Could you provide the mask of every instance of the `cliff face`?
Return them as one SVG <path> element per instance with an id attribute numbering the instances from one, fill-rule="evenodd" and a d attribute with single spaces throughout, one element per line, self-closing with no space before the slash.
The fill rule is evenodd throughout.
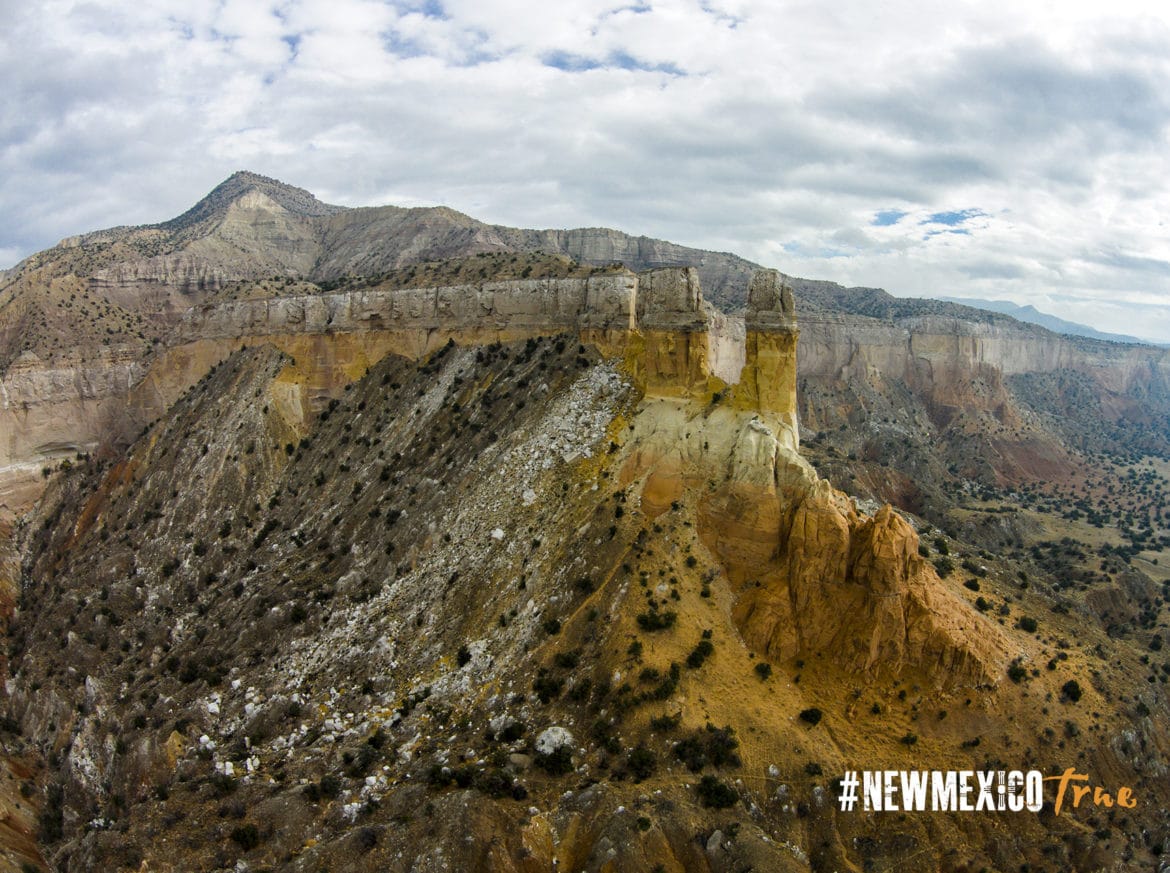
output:
<path id="1" fill-rule="evenodd" d="M 746 641 L 759 652 L 781 659 L 814 655 L 865 674 L 896 674 L 911 666 L 939 685 L 988 683 L 1002 660 L 1006 642 L 993 625 L 972 614 L 967 605 L 947 594 L 933 568 L 917 553 L 918 538 L 908 524 L 888 507 L 871 517 L 860 516 L 848 498 L 819 478 L 798 453 L 796 344 L 798 333 L 792 290 L 774 270 L 755 273 L 748 292 L 745 357 L 740 381 L 716 395 L 715 403 L 698 416 L 692 406 L 701 384 L 712 387 L 709 358 L 692 358 L 691 368 L 657 366 L 658 379 L 646 380 L 647 403 L 632 424 L 631 451 L 620 481 L 639 489 L 645 512 L 653 518 L 687 495 L 701 494 L 696 504 L 700 536 L 737 591 L 733 613 Z M 696 311 L 690 285 L 674 281 L 667 296 L 671 313 Z M 663 342 L 648 332 L 646 363 L 662 359 Z M 693 333 L 683 334 L 690 349 L 704 344 Z M 665 347 L 678 350 L 678 338 Z"/>
<path id="2" fill-rule="evenodd" d="M 124 439 L 137 431 L 146 419 L 124 417 L 131 388 L 141 383 L 148 369 L 133 353 L 113 351 L 95 358 L 65 362 L 58 366 L 45 366 L 35 355 L 27 354 L 10 366 L 0 382 L 0 515 L 12 515 L 30 507 L 44 486 L 43 468 L 97 448 L 102 443 Z"/>
<path id="3" fill-rule="evenodd" d="M 49 368 L 30 352 L 9 368 L 0 383 L 0 417 L 7 439 L 0 447 L 0 484 L 12 510 L 28 503 L 43 464 L 129 437 L 160 414 L 215 364 L 242 346 L 268 342 L 300 361 L 306 405 L 317 408 L 389 352 L 418 358 L 452 340 L 465 345 L 575 332 L 611 350 L 622 350 L 636 341 L 644 353 L 630 358 L 652 391 L 705 391 L 710 373 L 735 367 L 715 361 L 717 354 L 734 359 L 735 350 L 718 353 L 707 340 L 708 320 L 723 321 L 703 302 L 695 270 L 666 270 L 636 275 L 623 271 L 580 278 L 517 280 L 433 288 L 371 289 L 202 303 L 188 308 L 169 335 L 169 344 L 144 362 L 127 353 L 106 352 L 97 359 Z M 729 336 L 719 339 L 720 349 L 736 340 Z"/>
<path id="4" fill-rule="evenodd" d="M 1071 370 L 1093 375 L 1105 390 L 1121 396 L 1151 388 L 1160 389 L 1170 383 L 1170 350 L 1087 340 L 1027 328 L 965 321 L 951 318 L 921 317 L 887 323 L 867 318 L 819 314 L 804 324 L 800 363 L 801 376 L 866 379 L 874 371 L 920 386 L 929 393 L 937 388 L 940 399 L 956 392 L 955 382 L 995 372 L 1000 379 L 1026 373 Z"/>
<path id="5" fill-rule="evenodd" d="M 817 312 L 804 322 L 799 363 L 802 423 L 808 430 L 832 433 L 842 426 L 861 436 L 847 447 L 872 461 L 884 456 L 890 463 L 900 464 L 894 443 L 916 446 L 937 459 L 933 472 L 905 460 L 905 473 L 929 481 L 943 481 L 949 472 L 991 485 L 1014 486 L 1030 482 L 1074 481 L 1084 476 L 1084 465 L 1076 451 L 1163 454 L 1170 449 L 1170 353 L 1162 349 L 1078 339 L 1019 325 L 931 316 L 902 317 L 895 321 Z"/>

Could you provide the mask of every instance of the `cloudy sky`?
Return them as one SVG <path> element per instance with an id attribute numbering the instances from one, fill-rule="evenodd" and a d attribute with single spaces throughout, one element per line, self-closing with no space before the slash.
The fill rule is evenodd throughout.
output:
<path id="1" fill-rule="evenodd" d="M 449 205 L 483 220 L 527 227 L 607 226 L 742 255 L 795 275 L 880 286 L 900 296 L 956 296 L 1011 300 L 1105 329 L 1170 341 L 1170 142 L 1170 12 L 1164 2 L 1100 2 L 788 0 L 415 0 L 153 0 L 149 1 L 0 0 L 5 22 L 0 43 L 0 267 L 68 236 L 112 225 L 157 222 L 179 214 L 237 168 L 274 176 L 340 205 Z"/>

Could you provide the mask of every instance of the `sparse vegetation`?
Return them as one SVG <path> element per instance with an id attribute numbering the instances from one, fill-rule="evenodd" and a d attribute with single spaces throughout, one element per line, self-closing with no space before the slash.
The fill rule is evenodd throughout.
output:
<path id="1" fill-rule="evenodd" d="M 660 612 L 656 610 L 652 610 L 648 612 L 640 613 L 637 617 L 637 623 L 641 629 L 651 632 L 663 630 L 673 627 L 677 619 L 677 613 L 673 611 Z"/>
<path id="2" fill-rule="evenodd" d="M 802 710 L 799 714 L 799 718 L 811 726 L 815 726 L 819 724 L 822 719 L 823 713 L 819 708 L 813 707 Z"/>
<path id="3" fill-rule="evenodd" d="M 697 794 L 703 806 L 719 809 L 731 807 L 738 801 L 738 796 L 733 789 L 712 775 L 704 775 L 696 788 Z"/>

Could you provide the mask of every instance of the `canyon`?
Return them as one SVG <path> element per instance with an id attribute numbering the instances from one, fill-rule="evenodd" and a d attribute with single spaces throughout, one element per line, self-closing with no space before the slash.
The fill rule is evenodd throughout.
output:
<path id="1" fill-rule="evenodd" d="M 284 184 L 243 172 L 172 222 L 73 237 L 0 278 L 0 561 L 8 668 L 0 735 L 15 795 L 0 797 L 14 834 L 0 834 L 5 863 L 41 869 L 654 870 L 1116 870 L 1155 865 L 1170 841 L 1165 825 L 1168 710 L 1160 652 L 1169 587 L 1150 552 L 1140 564 L 1103 548 L 1097 574 L 1055 560 L 1081 546 L 1041 532 L 1077 520 L 1043 505 L 1111 470 L 1147 494 L 1170 433 L 1166 350 L 1064 337 L 979 310 L 790 278 L 734 257 L 601 230 L 525 231 L 484 225 L 450 210 L 340 209 Z M 1108 788 L 1129 787 L 1137 807 L 1017 816 L 908 815 L 893 819 L 837 810 L 836 778 L 847 769 L 1037 769 L 1057 775 L 1074 766 Z M 1117 530 L 1150 526 L 1140 542 L 1156 546 L 1163 516 L 1157 506 Z"/>

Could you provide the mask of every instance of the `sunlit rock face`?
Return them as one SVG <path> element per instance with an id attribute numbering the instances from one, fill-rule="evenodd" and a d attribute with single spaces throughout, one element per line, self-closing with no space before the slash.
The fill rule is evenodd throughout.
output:
<path id="1" fill-rule="evenodd" d="M 1002 655 L 1002 638 L 990 623 L 972 617 L 966 605 L 946 593 L 931 565 L 918 555 L 918 538 L 911 526 L 888 506 L 869 518 L 858 513 L 850 499 L 821 479 L 799 455 L 796 398 L 797 325 L 792 291 L 775 271 L 761 271 L 752 278 L 745 321 L 746 345 L 741 381 L 707 404 L 694 388 L 710 371 L 678 365 L 662 348 L 679 349 L 665 340 L 646 350 L 647 396 L 633 424 L 633 447 L 622 480 L 640 482 L 643 507 L 654 518 L 688 494 L 696 500 L 702 538 L 740 592 L 734 612 L 747 642 L 759 650 L 780 658 L 814 653 L 826 655 L 845 668 L 871 674 L 924 668 L 939 685 L 984 682 Z M 671 301 L 688 301 L 683 282 L 672 287 Z M 702 341 L 685 334 L 686 349 L 702 348 Z"/>

